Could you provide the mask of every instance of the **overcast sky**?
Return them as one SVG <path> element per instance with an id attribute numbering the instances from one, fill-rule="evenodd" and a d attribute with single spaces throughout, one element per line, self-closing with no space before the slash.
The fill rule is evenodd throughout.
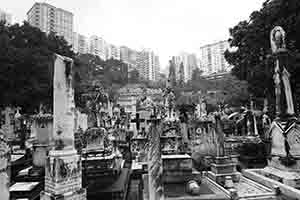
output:
<path id="1" fill-rule="evenodd" d="M 144 47 L 153 49 L 160 57 L 161 63 L 163 69 L 172 55 L 176 55 L 181 51 L 195 53 L 200 46 L 220 40 L 227 40 L 229 35 L 228 29 L 242 20 L 248 19 L 252 11 L 260 9 L 264 0 L 45 0 L 48 4 L 73 12 L 74 16 L 74 31 L 78 32 L 87 36 L 96 35 L 103 36 L 106 41 L 118 45 L 125 45 L 132 48 L 139 49 Z M 13 22 L 21 22 L 26 19 L 26 13 L 34 3 L 34 0 L 1 0 L 0 9 L 8 12 L 13 15 Z"/>

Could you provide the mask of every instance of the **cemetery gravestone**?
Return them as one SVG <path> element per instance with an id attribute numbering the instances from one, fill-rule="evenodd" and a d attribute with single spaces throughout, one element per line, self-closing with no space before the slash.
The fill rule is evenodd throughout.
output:
<path id="1" fill-rule="evenodd" d="M 0 194 L 1 200 L 9 200 L 9 188 L 10 180 L 8 174 L 9 165 L 10 159 L 10 149 L 8 145 L 6 140 L 5 135 L 3 132 L 0 132 Z"/>
<path id="2" fill-rule="evenodd" d="M 54 68 L 54 83 L 53 96 L 54 100 L 53 105 L 54 109 L 53 118 L 53 131 L 55 143 L 55 147 L 50 151 L 46 166 L 45 185 L 45 189 L 41 194 L 41 199 L 44 200 L 56 199 L 63 196 L 66 199 L 71 199 L 86 200 L 86 191 L 82 188 L 81 163 L 80 157 L 74 147 L 74 131 L 75 125 L 74 114 L 75 116 L 74 91 L 72 77 L 73 60 L 69 58 L 58 55 L 55 55 Z"/>

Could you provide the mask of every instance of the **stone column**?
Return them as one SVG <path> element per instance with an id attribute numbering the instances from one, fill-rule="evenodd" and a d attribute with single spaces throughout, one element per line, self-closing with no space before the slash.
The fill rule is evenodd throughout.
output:
<path id="1" fill-rule="evenodd" d="M 75 149 L 74 144 L 75 113 L 74 94 L 72 75 L 72 70 L 73 60 L 69 58 L 58 55 L 55 55 L 54 70 L 53 96 L 54 100 L 53 105 L 54 109 L 53 118 L 53 136 L 55 141 L 54 148 L 49 153 L 46 164 L 45 183 L 45 189 L 41 194 L 41 200 L 64 199 L 86 200 L 86 191 L 82 188 L 81 165 L 81 160 Z"/>

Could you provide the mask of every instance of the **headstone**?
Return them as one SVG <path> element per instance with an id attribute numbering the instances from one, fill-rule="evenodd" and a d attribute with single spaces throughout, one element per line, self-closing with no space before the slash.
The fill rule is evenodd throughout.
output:
<path id="1" fill-rule="evenodd" d="M 43 200 L 58 199 L 58 197 L 66 199 L 71 199 L 86 200 L 86 191 L 82 187 L 82 169 L 80 157 L 74 147 L 74 134 L 75 122 L 74 117 L 75 113 L 74 94 L 72 75 L 73 60 L 69 58 L 58 55 L 55 55 L 54 68 L 54 83 L 53 96 L 54 100 L 53 105 L 54 109 L 53 118 L 55 147 L 50 151 L 46 166 L 45 183 L 45 189 L 41 194 L 41 199 Z"/>
<path id="2" fill-rule="evenodd" d="M 96 128 L 91 128 L 85 131 L 87 132 L 84 133 L 85 137 L 86 145 L 86 150 L 93 150 L 91 149 L 97 150 L 95 149 L 104 150 L 105 148 L 105 140 L 107 136 L 107 132 L 104 128 L 100 128 L 94 127 Z"/>
<path id="3" fill-rule="evenodd" d="M 82 113 L 78 110 L 76 111 L 77 113 L 77 118 L 76 122 L 77 121 L 76 123 L 75 130 L 78 130 L 80 127 L 84 132 L 88 127 L 87 118 L 88 118 L 86 114 Z"/>
<path id="4" fill-rule="evenodd" d="M 214 141 L 216 136 L 216 131 L 214 127 L 214 125 L 212 121 L 198 121 L 198 120 L 193 122 L 193 127 L 191 131 L 192 133 L 192 151 L 200 154 L 204 156 L 205 155 L 211 155 L 209 156 L 216 155 L 216 153 L 217 147 Z"/>
<path id="5" fill-rule="evenodd" d="M 15 138 L 14 131 L 15 119 L 14 121 L 15 111 L 14 109 L 10 107 L 6 107 L 4 111 L 2 111 L 2 115 L 4 119 L 4 123 L 1 128 L 3 128 L 2 129 L 6 135 L 6 138 L 9 140 L 13 140 Z"/>
<path id="6" fill-rule="evenodd" d="M 9 200 L 9 186 L 10 182 L 8 174 L 10 158 L 10 150 L 5 137 L 4 133 L 1 132 L 0 135 L 0 194 L 1 200 Z"/>

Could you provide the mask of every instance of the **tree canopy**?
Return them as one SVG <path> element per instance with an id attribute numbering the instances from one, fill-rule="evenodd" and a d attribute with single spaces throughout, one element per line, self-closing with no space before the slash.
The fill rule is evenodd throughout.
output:
<path id="1" fill-rule="evenodd" d="M 2 94 L 2 98 L 0 98 L 0 105 L 5 106 L 9 105 L 14 106 L 21 106 L 25 112 L 32 112 L 41 103 L 43 103 L 51 108 L 52 102 L 52 79 L 53 57 L 53 53 L 56 53 L 73 58 L 74 54 L 71 49 L 71 48 L 63 38 L 55 35 L 53 32 L 47 35 L 38 29 L 31 26 L 25 21 L 22 25 L 16 24 L 11 26 L 7 26 L 1 21 L 0 26 L 0 93 Z"/>
<path id="2" fill-rule="evenodd" d="M 296 98 L 296 102 L 299 102 L 300 93 L 299 91 L 300 79 L 296 80 L 299 73 L 299 63 L 297 54 L 299 53 L 300 47 L 300 40 L 299 36 L 300 32 L 300 0 L 268 0 L 263 3 L 262 9 L 252 12 L 249 20 L 242 21 L 229 30 L 231 39 L 229 39 L 231 47 L 235 47 L 235 51 L 225 51 L 225 59 L 234 67 L 232 71 L 235 76 L 242 80 L 245 80 L 249 82 L 249 91 L 256 97 L 263 97 L 267 94 L 269 97 L 270 102 L 274 101 L 274 88 L 273 83 L 274 59 L 271 55 L 270 38 L 270 31 L 276 26 L 282 26 L 285 31 L 287 36 L 286 39 L 287 48 L 292 52 L 293 56 L 290 57 L 290 63 L 287 70 L 291 73 L 291 84 L 293 87 Z"/>
<path id="3" fill-rule="evenodd" d="M 124 63 L 118 60 L 110 59 L 105 61 L 101 60 L 98 56 L 89 54 L 81 54 L 76 57 L 75 74 L 76 79 L 75 88 L 75 95 L 76 105 L 83 108 L 84 104 L 82 97 L 81 99 L 82 94 L 86 92 L 91 90 L 94 86 L 100 86 L 104 88 L 107 92 L 109 94 L 110 100 L 114 101 L 117 97 L 117 90 L 122 86 L 128 83 L 128 66 Z"/>

